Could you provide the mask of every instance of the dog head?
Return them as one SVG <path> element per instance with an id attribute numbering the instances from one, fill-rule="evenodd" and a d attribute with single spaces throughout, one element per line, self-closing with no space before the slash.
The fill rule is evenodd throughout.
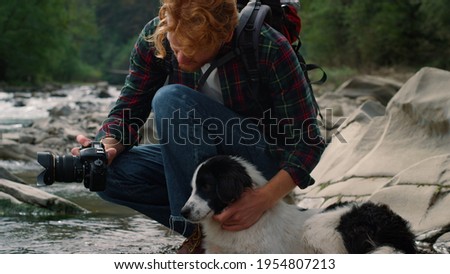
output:
<path id="1" fill-rule="evenodd" d="M 223 155 L 211 157 L 199 165 L 194 173 L 192 180 L 192 194 L 182 209 L 181 215 L 192 222 L 198 222 L 209 216 L 220 213 L 226 207 L 239 198 L 246 188 L 251 188 L 254 183 L 247 169 L 248 164 L 241 158 Z"/>

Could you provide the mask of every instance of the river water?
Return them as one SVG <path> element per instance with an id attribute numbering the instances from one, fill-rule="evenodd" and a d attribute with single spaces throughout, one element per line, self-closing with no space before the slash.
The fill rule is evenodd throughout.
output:
<path id="1" fill-rule="evenodd" d="M 109 203 L 101 199 L 94 193 L 88 191 L 82 184 L 74 183 L 57 183 L 42 190 L 70 200 L 87 209 L 91 213 L 74 216 L 48 216 L 37 214 L 6 214 L 0 215 L 0 254 L 24 253 L 43 254 L 68 254 L 79 253 L 88 254 L 171 253 L 182 243 L 183 238 L 148 218 L 130 209 Z M 4 166 L 29 182 L 32 182 L 39 171 L 37 166 L 18 162 L 0 161 L 0 165 Z M 28 166 L 19 172 L 14 168 Z"/>
<path id="2" fill-rule="evenodd" d="M 183 240 L 181 236 L 172 232 L 150 219 L 130 209 L 106 202 L 101 199 L 94 193 L 88 191 L 82 184 L 74 183 L 57 183 L 42 190 L 67 199 L 89 210 L 90 213 L 77 216 L 49 216 L 31 212 L 18 213 L 5 211 L 0 204 L 0 254 L 19 253 L 41 253 L 45 254 L 80 253 L 173 253 Z M 0 91 L 0 134 L 19 132 L 37 120 L 47 118 L 52 107 L 66 105 L 75 111 L 81 104 L 89 104 L 95 106 L 95 111 L 105 111 L 118 95 L 119 90 L 109 87 L 110 98 L 99 98 L 93 95 L 93 86 L 65 87 L 57 92 L 65 96 L 50 96 L 46 93 L 9 93 Z M 42 169 L 37 163 L 5 160 L 0 160 L 0 166 L 21 178 L 31 185 L 36 185 L 36 177 Z"/>

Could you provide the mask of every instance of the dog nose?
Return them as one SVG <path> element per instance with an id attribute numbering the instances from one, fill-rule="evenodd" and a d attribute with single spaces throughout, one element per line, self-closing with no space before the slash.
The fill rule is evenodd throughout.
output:
<path id="1" fill-rule="evenodd" d="M 187 206 L 184 206 L 181 210 L 181 214 L 185 219 L 189 219 L 190 214 L 191 210 L 191 208 Z"/>

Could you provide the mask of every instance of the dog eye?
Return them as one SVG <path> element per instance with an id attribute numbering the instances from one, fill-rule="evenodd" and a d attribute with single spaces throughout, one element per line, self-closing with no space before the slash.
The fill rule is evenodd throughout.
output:
<path id="1" fill-rule="evenodd" d="M 205 184 L 202 184 L 201 189 L 202 191 L 207 192 L 211 191 L 212 188 L 212 184 L 207 183 L 203 183 Z"/>

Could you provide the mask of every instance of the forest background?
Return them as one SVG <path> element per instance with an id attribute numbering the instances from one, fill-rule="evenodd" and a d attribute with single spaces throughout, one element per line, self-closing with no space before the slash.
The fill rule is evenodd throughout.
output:
<path id="1" fill-rule="evenodd" d="M 147 22 L 157 15 L 160 4 L 158 0 L 0 0 L 0 86 L 21 85 L 41 85 L 49 83 L 77 83 L 101 81 L 107 81 L 111 84 L 122 85 L 127 70 L 130 51 L 140 31 Z M 301 0 L 300 14 L 302 19 L 302 51 L 308 61 L 319 64 L 330 74 L 332 81 L 334 76 L 371 72 L 386 69 L 415 71 L 425 65 L 449 70 L 450 66 L 450 0 Z"/>

